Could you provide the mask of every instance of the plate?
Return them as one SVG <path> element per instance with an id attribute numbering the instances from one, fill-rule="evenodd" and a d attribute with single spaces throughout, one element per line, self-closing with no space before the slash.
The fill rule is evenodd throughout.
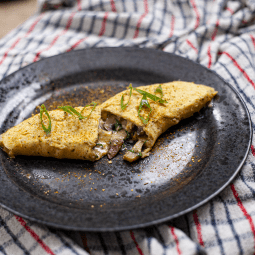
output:
<path id="1" fill-rule="evenodd" d="M 0 132 L 2 133 L 37 111 L 36 106 L 44 103 L 48 110 L 61 105 L 70 104 L 74 106 L 84 105 L 93 101 L 101 102 L 125 88 L 131 83 L 135 86 L 179 80 L 203 84 L 213 87 L 219 92 L 212 105 L 168 130 L 159 138 L 150 156 L 135 163 L 123 162 L 123 151 L 110 162 L 106 157 L 97 162 L 21 156 L 11 159 L 1 149 L 0 182 L 0 203 L 2 207 L 27 219 L 62 229 L 93 231 L 109 231 L 124 230 L 144 227 L 164 222 L 189 212 L 207 202 L 225 188 L 233 179 L 245 161 L 251 144 L 251 122 L 247 107 L 235 89 L 215 73 L 196 63 L 175 55 L 151 49 L 125 48 L 96 48 L 70 52 L 45 59 L 21 69 L 2 80 L 0 86 Z"/>

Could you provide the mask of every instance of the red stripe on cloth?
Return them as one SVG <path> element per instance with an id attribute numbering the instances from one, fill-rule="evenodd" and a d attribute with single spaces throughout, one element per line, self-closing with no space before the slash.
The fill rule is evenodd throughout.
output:
<path id="1" fill-rule="evenodd" d="M 82 240 L 83 245 L 85 250 L 90 254 L 90 251 L 88 246 L 87 237 L 85 232 L 79 232 L 80 236 Z"/>
<path id="2" fill-rule="evenodd" d="M 207 67 L 210 68 L 212 63 L 211 49 L 211 45 L 209 44 L 208 50 L 207 52 L 209 60 L 208 65 Z M 211 39 L 211 41 L 215 41 L 214 40 L 217 34 L 219 24 L 219 20 L 217 20 L 214 31 L 213 32 Z"/>
<path id="3" fill-rule="evenodd" d="M 234 11 L 230 8 L 229 7 L 225 9 L 227 10 L 232 14 L 234 14 Z"/>
<path id="4" fill-rule="evenodd" d="M 254 49 L 255 47 L 255 39 L 251 34 L 250 36 L 253 43 Z"/>
<path id="5" fill-rule="evenodd" d="M 199 221 L 198 216 L 196 212 L 196 209 L 193 213 L 193 217 L 196 227 L 197 233 L 197 237 L 201 246 L 204 246 L 204 244 L 202 236 L 201 226 Z"/>
<path id="6" fill-rule="evenodd" d="M 16 47 L 16 46 L 22 38 L 22 37 L 18 38 L 17 39 L 11 46 L 4 54 L 3 58 L 0 61 L 0 65 L 2 64 L 8 55 L 10 51 Z M 40 20 L 45 14 L 44 12 L 43 14 L 39 15 L 37 19 L 35 21 L 30 27 L 27 33 L 25 34 L 24 38 L 28 36 L 33 30 Z"/>
<path id="7" fill-rule="evenodd" d="M 211 39 L 214 41 L 215 38 L 217 34 L 219 24 L 219 20 L 217 20 L 214 31 L 213 32 Z"/>
<path id="8" fill-rule="evenodd" d="M 105 32 L 106 22 L 109 14 L 107 11 L 104 16 L 101 28 L 99 34 L 99 36 L 103 36 L 103 35 Z"/>
<path id="9" fill-rule="evenodd" d="M 60 34 L 56 36 L 47 48 L 43 49 L 37 53 L 33 61 L 34 62 L 38 60 L 42 52 L 49 50 L 56 42 L 59 38 L 59 37 L 63 35 L 67 32 L 70 27 L 72 23 L 73 18 L 76 13 L 76 11 L 75 11 L 73 12 L 72 12 L 67 22 L 67 24 L 65 28 Z"/>
<path id="10" fill-rule="evenodd" d="M 0 62 L 0 66 L 2 64 L 8 55 L 8 54 L 11 50 L 15 48 L 15 47 L 19 42 L 21 39 L 22 38 L 18 38 L 11 46 L 4 54 L 4 55 Z"/>
<path id="11" fill-rule="evenodd" d="M 232 61 L 237 68 L 238 68 L 240 72 L 242 72 L 246 79 L 251 83 L 254 88 L 255 88 L 255 83 L 253 82 L 245 71 L 245 70 L 241 68 L 241 67 L 237 62 L 229 53 L 225 52 L 219 52 L 220 55 L 223 54 L 227 55 Z"/>
<path id="12" fill-rule="evenodd" d="M 196 22 L 194 30 L 195 28 L 196 30 L 199 25 L 200 23 L 200 17 L 197 7 L 195 3 L 195 0 L 190 0 L 191 3 L 196 15 Z"/>
<path id="13" fill-rule="evenodd" d="M 254 157 L 255 155 L 255 149 L 253 145 L 251 145 L 251 151 L 253 155 Z"/>
<path id="14" fill-rule="evenodd" d="M 195 53 L 198 53 L 198 49 L 187 39 L 186 41 L 191 47 L 192 48 L 197 52 Z"/>
<path id="15" fill-rule="evenodd" d="M 77 7 L 78 11 L 81 11 L 82 9 L 81 4 L 81 0 L 77 0 Z"/>
<path id="16" fill-rule="evenodd" d="M 133 39 L 137 38 L 139 33 L 139 31 L 142 21 L 146 15 L 147 15 L 149 11 L 148 8 L 148 4 L 147 0 L 144 0 L 144 7 L 145 11 L 141 16 L 138 21 L 136 28 L 136 29 Z"/>
<path id="17" fill-rule="evenodd" d="M 15 216 L 15 217 L 17 220 L 28 232 L 40 245 L 48 254 L 56 255 L 52 251 L 40 238 L 28 225 L 27 227 L 27 223 L 23 220 L 24 219 L 18 216 Z"/>
<path id="18" fill-rule="evenodd" d="M 243 204 L 242 203 L 241 199 L 240 199 L 238 194 L 233 183 L 231 184 L 230 185 L 231 189 L 236 200 L 238 205 L 246 218 L 248 221 L 250 225 L 254 238 L 254 251 L 255 249 L 255 229 L 253 221 L 251 217 L 248 213 Z"/>
<path id="19" fill-rule="evenodd" d="M 76 48 L 79 44 L 87 39 L 87 37 L 85 38 L 83 38 L 79 40 L 67 50 L 65 51 L 68 52 Z"/>
<path id="20" fill-rule="evenodd" d="M 208 66 L 206 67 L 210 68 L 212 63 L 211 49 L 211 45 L 209 45 L 207 52 L 209 60 L 208 62 Z"/>
<path id="21" fill-rule="evenodd" d="M 139 252 L 140 255 L 143 255 L 143 253 L 140 247 L 139 246 L 139 245 L 136 240 L 133 232 L 132 231 L 131 229 L 130 233 L 131 237 L 135 244 L 138 252 Z"/>
<path id="22" fill-rule="evenodd" d="M 38 16 L 38 17 L 35 21 L 31 26 L 25 36 L 26 37 L 33 31 L 35 27 L 45 14 L 46 13 L 42 13 L 42 14 Z"/>
<path id="23" fill-rule="evenodd" d="M 112 12 L 116 12 L 116 8 L 114 0 L 111 0 L 111 6 Z"/>
<path id="24" fill-rule="evenodd" d="M 174 229 L 174 227 L 170 226 L 171 232 L 172 236 L 173 235 L 176 245 L 177 252 L 179 255 L 182 254 L 180 250 L 178 237 L 176 235 Z"/>
<path id="25" fill-rule="evenodd" d="M 175 17 L 174 14 L 171 18 L 171 27 L 170 31 L 169 38 L 172 37 L 174 30 L 175 21 Z"/>

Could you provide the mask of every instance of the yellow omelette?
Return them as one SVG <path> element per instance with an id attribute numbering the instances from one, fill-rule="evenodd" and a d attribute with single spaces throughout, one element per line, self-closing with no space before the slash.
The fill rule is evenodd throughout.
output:
<path id="1" fill-rule="evenodd" d="M 61 110 L 54 110 L 49 112 L 52 127 L 50 133 L 46 134 L 42 127 L 40 116 L 38 114 L 24 121 L 1 135 L 0 140 L 0 145 L 9 156 L 22 155 L 77 159 L 95 161 L 107 154 L 109 159 L 113 158 L 119 151 L 125 140 L 131 140 L 134 144 L 133 148 L 124 155 L 124 159 L 131 162 L 149 155 L 149 153 L 159 136 L 172 126 L 200 111 L 203 107 L 207 105 L 217 93 L 213 88 L 188 82 L 175 81 L 173 82 L 138 87 L 137 89 L 147 92 L 158 97 L 162 96 L 160 93 L 156 93 L 157 88 L 162 87 L 163 97 L 161 99 L 167 102 L 163 103 L 159 103 L 147 98 L 150 108 L 145 105 L 141 107 L 141 100 L 144 100 L 143 96 L 134 89 L 130 98 L 130 89 L 124 91 L 114 96 L 95 108 L 89 117 L 81 120 Z M 87 107 L 82 113 L 85 116 L 91 112 L 91 107 Z M 49 121 L 44 113 L 43 118 L 46 127 Z M 124 110 L 121 107 L 121 99 L 123 99 L 123 104 L 128 104 Z M 79 112 L 83 107 L 74 108 Z M 142 117 L 144 120 L 148 118 L 148 122 L 143 121 Z M 140 110 L 138 115 L 139 106 Z"/>

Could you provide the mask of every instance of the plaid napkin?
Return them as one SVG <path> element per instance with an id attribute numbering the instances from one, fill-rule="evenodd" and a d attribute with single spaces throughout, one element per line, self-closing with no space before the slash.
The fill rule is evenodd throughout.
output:
<path id="1" fill-rule="evenodd" d="M 114 46 L 118 47 L 123 46 L 128 47 L 133 46 L 153 48 L 174 53 L 193 60 L 215 71 L 237 89 L 248 106 L 253 122 L 255 118 L 255 2 L 250 0 L 122 0 L 39 0 L 39 9 L 38 13 L 0 40 L 0 79 L 28 64 L 50 56 L 73 50 L 85 48 Z M 81 233 L 56 230 L 26 220 L 0 208 L 0 254 L 12 255 L 31 254 L 35 255 L 52 254 L 62 255 L 67 254 L 107 254 L 111 255 L 124 254 L 140 255 L 155 254 L 254 254 L 255 250 L 255 146 L 253 142 L 248 158 L 236 179 L 222 192 L 208 203 L 194 211 L 164 224 L 144 229 L 110 233 Z"/>

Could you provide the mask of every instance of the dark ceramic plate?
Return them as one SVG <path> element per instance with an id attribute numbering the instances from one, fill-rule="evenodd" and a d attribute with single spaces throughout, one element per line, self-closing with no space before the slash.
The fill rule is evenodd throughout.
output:
<path id="1" fill-rule="evenodd" d="M 251 143 L 251 122 L 247 108 L 238 93 L 220 77 L 213 72 L 194 62 L 175 55 L 149 49 L 119 48 L 100 48 L 76 51 L 48 58 L 23 68 L 2 80 L 0 86 L 0 128 L 1 133 L 31 115 L 37 106 L 44 102 L 48 110 L 60 105 L 70 104 L 73 106 L 84 105 L 94 100 L 100 102 L 122 90 L 131 82 L 135 86 L 179 80 L 205 84 L 214 87 L 219 93 L 210 107 L 205 108 L 201 112 L 170 129 L 160 137 L 149 157 L 132 164 L 122 161 L 123 152 L 113 159 L 111 165 L 106 158 L 94 163 L 75 160 L 59 160 L 52 158 L 18 156 L 11 160 L 4 151 L 0 151 L 0 202 L 1 206 L 20 216 L 55 227 L 77 230 L 96 231 L 110 231 L 144 227 L 166 221 L 186 213 L 203 204 L 220 192 L 235 176 L 245 161 Z"/>

